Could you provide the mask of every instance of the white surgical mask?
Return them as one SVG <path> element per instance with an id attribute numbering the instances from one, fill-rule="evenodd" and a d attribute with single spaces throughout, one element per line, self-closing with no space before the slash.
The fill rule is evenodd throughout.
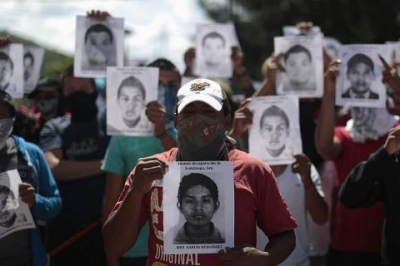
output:
<path id="1" fill-rule="evenodd" d="M 6 118 L 4 119 L 0 119 L 0 149 L 3 149 L 6 144 L 6 142 L 11 133 L 13 128 L 14 118 Z"/>

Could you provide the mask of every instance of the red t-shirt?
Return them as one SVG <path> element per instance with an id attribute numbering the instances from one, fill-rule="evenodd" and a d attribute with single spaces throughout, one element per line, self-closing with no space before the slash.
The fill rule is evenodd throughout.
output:
<path id="1" fill-rule="evenodd" d="M 384 212 L 382 203 L 375 203 L 372 207 L 368 208 L 350 209 L 345 207 L 337 200 L 336 211 L 336 223 L 334 231 L 332 235 L 331 246 L 335 249 L 348 252 L 381 252 L 381 246 L 382 228 L 384 217 Z M 370 154 L 374 152 L 383 145 L 387 137 L 387 135 L 381 137 L 377 140 L 369 140 L 364 143 L 355 143 L 352 139 L 348 131 L 343 127 L 335 127 L 335 136 L 341 142 L 342 150 L 340 157 L 335 160 L 338 176 L 339 186 L 344 182 L 347 176 L 356 165 L 369 158 Z"/>
<path id="2" fill-rule="evenodd" d="M 235 245 L 243 244 L 245 243 L 256 246 L 256 224 L 269 236 L 296 228 L 296 224 L 279 192 L 275 178 L 270 168 L 262 161 L 242 151 L 234 149 L 229 152 L 228 156 L 229 160 L 233 162 L 234 172 L 235 224 L 234 235 Z M 206 266 L 221 265 L 221 264 L 216 254 L 196 254 L 174 255 L 165 255 L 163 251 L 164 247 L 163 236 L 162 187 L 153 187 L 144 197 L 140 219 L 142 226 L 148 220 L 150 225 L 149 248 L 149 256 L 147 265 L 169 265 L 173 266 L 188 265 L 202 265 Z M 177 149 L 174 148 L 155 156 L 164 161 L 175 161 L 176 157 Z M 115 208 L 118 209 L 132 181 L 134 169 L 127 180 L 123 191 Z"/>

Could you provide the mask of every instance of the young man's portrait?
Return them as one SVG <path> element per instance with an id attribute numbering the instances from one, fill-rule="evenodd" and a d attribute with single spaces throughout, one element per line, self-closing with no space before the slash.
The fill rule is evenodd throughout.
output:
<path id="1" fill-rule="evenodd" d="M 26 81 L 30 79 L 34 70 L 35 60 L 33 54 L 30 52 L 26 52 L 24 55 L 23 59 L 24 69 L 24 81 Z"/>
<path id="2" fill-rule="evenodd" d="M 12 60 L 9 55 L 5 53 L 0 51 L 0 90 L 6 91 L 11 89 L 11 82 L 13 74 L 14 64 Z"/>
<path id="3" fill-rule="evenodd" d="M 264 110 L 261 116 L 259 128 L 261 137 L 262 137 L 265 149 L 270 156 L 270 157 L 275 158 L 282 156 L 286 156 L 285 157 L 293 155 L 292 149 L 287 146 L 287 141 L 290 134 L 290 125 L 289 118 L 283 109 L 275 105 L 273 105 Z"/>
<path id="4" fill-rule="evenodd" d="M 285 72 L 287 76 L 287 84 L 284 85 L 284 91 L 312 91 L 316 90 L 316 87 L 314 77 L 314 70 L 312 62 L 312 56 L 309 50 L 305 47 L 301 45 L 294 45 L 285 52 L 284 59 L 284 64 Z"/>
<path id="5" fill-rule="evenodd" d="M 116 66 L 116 47 L 114 44 L 114 37 L 113 33 L 106 25 L 102 24 L 94 24 L 87 29 L 84 36 L 84 52 L 86 56 L 86 60 L 83 60 L 82 69 L 89 70 L 105 70 L 107 66 Z"/>
<path id="6" fill-rule="evenodd" d="M 19 205 L 18 199 L 15 196 L 12 190 L 6 186 L 0 185 L 0 226 L 8 228 L 14 225 L 15 219 L 16 221 L 17 215 L 16 210 L 18 209 Z"/>
<path id="7" fill-rule="evenodd" d="M 177 198 L 178 198 L 177 207 L 179 211 L 183 216 L 185 220 L 184 226 L 180 227 L 173 241 L 174 244 L 195 244 L 218 243 L 224 243 L 225 241 L 219 230 L 212 221 L 213 216 L 218 210 L 220 206 L 218 187 L 214 181 L 209 177 L 200 173 L 193 173 L 183 176 L 179 186 Z"/>
<path id="8" fill-rule="evenodd" d="M 347 69 L 346 78 L 350 83 L 350 87 L 342 94 L 342 98 L 349 98 L 372 99 L 379 99 L 379 94 L 371 90 L 371 84 L 375 81 L 374 64 L 371 58 L 364 54 L 359 53 L 354 55 L 348 60 L 347 65 Z"/>

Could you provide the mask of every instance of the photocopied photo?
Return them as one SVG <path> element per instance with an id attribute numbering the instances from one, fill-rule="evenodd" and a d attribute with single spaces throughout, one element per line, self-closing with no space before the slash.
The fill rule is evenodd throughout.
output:
<path id="1" fill-rule="evenodd" d="M 22 182 L 19 174 L 17 170 L 12 170 L 0 173 L 0 239 L 17 231 L 26 229 L 35 228 L 35 224 L 27 204 L 21 201 L 19 194 L 18 185 Z"/>
<path id="2" fill-rule="evenodd" d="M 319 26 L 314 26 L 308 31 L 303 30 L 295 26 L 284 26 L 282 30 L 283 30 L 283 35 L 286 36 L 305 36 L 310 37 L 321 36 L 323 35 Z"/>
<path id="3" fill-rule="evenodd" d="M 23 61 L 24 93 L 31 93 L 35 88 L 39 79 L 44 57 L 44 49 L 36 46 L 30 45 L 23 45 Z"/>
<path id="4" fill-rule="evenodd" d="M 302 153 L 302 144 L 299 121 L 299 98 L 296 96 L 265 96 L 253 98 L 248 108 L 253 112 L 253 123 L 249 130 L 249 153 L 261 159 L 270 165 L 291 164 L 294 160 L 293 156 Z"/>
<path id="5" fill-rule="evenodd" d="M 197 26 L 196 33 L 196 57 L 194 69 L 194 73 L 198 76 L 206 78 L 230 78 L 233 74 L 233 67 L 231 59 L 232 35 L 232 25 L 226 24 L 202 24 Z"/>
<path id="6" fill-rule="evenodd" d="M 85 16 L 77 16 L 76 21 L 76 30 L 74 68 L 74 76 L 79 77 L 106 77 L 106 68 L 111 66 L 118 67 L 123 67 L 124 35 L 124 19 L 109 17 L 106 20 L 102 21 L 92 19 Z"/>
<path id="7" fill-rule="evenodd" d="M 282 65 L 285 71 L 277 71 L 277 95 L 298 95 L 299 97 L 314 98 L 322 97 L 323 93 L 323 59 L 322 40 L 320 36 L 316 36 L 312 38 L 301 36 L 291 36 L 287 37 L 274 37 L 274 50 L 275 55 L 283 54 L 280 64 Z"/>
<path id="8" fill-rule="evenodd" d="M 181 161 L 168 163 L 168 170 L 163 179 L 163 207 L 164 217 L 163 221 L 164 231 L 164 253 L 169 254 L 216 253 L 222 249 L 234 246 L 234 193 L 233 166 L 231 162 L 225 161 Z"/>
<path id="9" fill-rule="evenodd" d="M 151 67 L 107 67 L 107 85 L 106 89 L 107 97 L 107 135 L 114 135 L 139 136 L 149 136 L 154 134 L 154 127 L 145 114 L 145 108 L 147 103 L 151 101 L 157 100 L 158 89 L 159 69 Z"/>
<path id="10" fill-rule="evenodd" d="M 378 56 L 381 55 L 384 59 L 389 61 L 390 55 L 387 45 L 381 44 L 373 45 L 375 44 L 356 44 L 354 45 L 343 45 L 340 50 L 340 55 L 342 62 L 339 67 L 339 76 L 337 77 L 336 88 L 336 105 L 341 106 L 349 106 L 368 107 L 383 108 L 386 104 L 386 88 L 382 81 L 383 66 Z"/>
<path id="11" fill-rule="evenodd" d="M 330 37 L 324 37 L 323 40 L 323 46 L 326 52 L 332 60 L 339 59 L 339 53 L 341 45 L 341 44 L 337 39 Z"/>
<path id="12" fill-rule="evenodd" d="M 22 98 L 24 91 L 23 65 L 23 48 L 22 44 L 11 44 L 4 47 L 0 48 L 0 90 L 5 91 L 15 98 Z"/>

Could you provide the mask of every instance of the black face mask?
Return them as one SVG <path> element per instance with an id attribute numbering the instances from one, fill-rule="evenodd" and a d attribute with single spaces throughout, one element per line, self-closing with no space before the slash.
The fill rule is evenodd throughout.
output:
<path id="1" fill-rule="evenodd" d="M 78 91 L 72 93 L 66 97 L 66 102 L 67 110 L 71 113 L 72 117 L 72 121 L 77 122 L 87 122 L 91 121 L 95 119 L 97 114 L 97 106 L 96 104 L 97 94 L 96 92 L 89 94 Z"/>

